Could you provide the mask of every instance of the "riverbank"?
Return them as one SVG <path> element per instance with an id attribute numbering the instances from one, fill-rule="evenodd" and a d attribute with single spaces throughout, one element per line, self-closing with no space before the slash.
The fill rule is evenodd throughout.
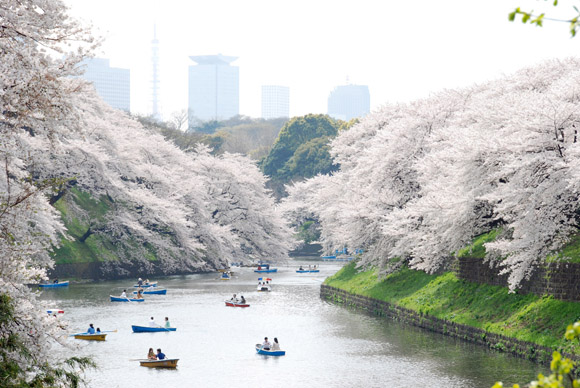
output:
<path id="1" fill-rule="evenodd" d="M 550 296 L 539 296 L 532 294 L 509 294 L 506 287 L 474 283 L 459 279 L 451 272 L 438 275 L 430 275 L 405 268 L 382 279 L 378 279 L 376 270 L 360 271 L 355 268 L 355 263 L 349 263 L 333 276 L 326 279 L 321 292 L 322 297 L 352 307 L 364 310 L 375 315 L 382 315 L 433 331 L 474 342 L 544 363 L 550 359 L 552 350 L 558 350 L 580 360 L 580 346 L 564 339 L 564 333 L 567 325 L 580 319 L 580 303 L 557 300 Z"/>

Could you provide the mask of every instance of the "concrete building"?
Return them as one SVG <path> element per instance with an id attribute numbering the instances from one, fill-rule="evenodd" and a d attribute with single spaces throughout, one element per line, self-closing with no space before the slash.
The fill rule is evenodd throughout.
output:
<path id="1" fill-rule="evenodd" d="M 101 98 L 110 105 L 115 108 L 130 112 L 130 70 L 126 69 L 110 67 L 109 63 L 109 59 L 99 58 L 92 58 L 84 61 L 85 71 L 83 78 L 93 83 L 94 87 Z"/>
<path id="2" fill-rule="evenodd" d="M 368 86 L 364 85 L 344 85 L 342 86 L 337 86 L 330 94 L 328 98 L 328 115 L 334 118 L 347 121 L 356 118 L 364 116 L 370 112 L 370 95 Z"/>
<path id="3" fill-rule="evenodd" d="M 238 58 L 236 57 L 219 55 L 193 56 L 189 58 L 198 64 L 189 66 L 189 102 L 188 106 L 192 117 L 200 121 L 223 120 L 228 119 L 239 114 L 239 67 L 229 65 Z"/>
<path id="4" fill-rule="evenodd" d="M 269 85 L 262 86 L 261 105 L 261 114 L 262 118 L 266 119 L 281 118 L 279 117 L 289 118 L 289 87 L 285 86 Z"/>

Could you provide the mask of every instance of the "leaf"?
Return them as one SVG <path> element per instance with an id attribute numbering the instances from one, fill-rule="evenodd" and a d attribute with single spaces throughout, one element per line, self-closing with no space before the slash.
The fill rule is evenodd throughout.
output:
<path id="1" fill-rule="evenodd" d="M 526 24 L 529 19 L 530 19 L 531 15 L 530 13 L 524 13 L 524 14 L 522 18 L 522 23 Z"/>

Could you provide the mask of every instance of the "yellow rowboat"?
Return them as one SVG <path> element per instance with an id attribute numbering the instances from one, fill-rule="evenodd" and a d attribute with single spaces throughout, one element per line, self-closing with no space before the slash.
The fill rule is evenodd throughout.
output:
<path id="1" fill-rule="evenodd" d="M 108 334 L 75 334 L 74 337 L 76 339 L 86 340 L 99 341 L 105 341 L 106 339 L 106 335 Z"/>
<path id="2" fill-rule="evenodd" d="M 175 368 L 177 367 L 177 363 L 179 359 L 165 359 L 163 360 L 140 360 L 140 365 L 145 367 L 154 368 Z"/>

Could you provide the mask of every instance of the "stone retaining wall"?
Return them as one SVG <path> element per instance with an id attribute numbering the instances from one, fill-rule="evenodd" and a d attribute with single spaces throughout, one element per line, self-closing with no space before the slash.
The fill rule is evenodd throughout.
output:
<path id="1" fill-rule="evenodd" d="M 551 295 L 560 300 L 576 301 L 580 301 L 580 263 L 549 263 L 537 268 L 531 278 L 522 282 L 521 287 L 517 292 L 526 293 L 533 293 L 540 296 L 546 294 Z M 476 258 L 463 257 L 457 259 L 455 270 L 458 278 L 482 284 L 486 284 L 497 285 L 507 287 L 507 275 L 499 275 L 501 268 L 490 268 L 488 263 L 484 263 L 482 259 Z"/>
<path id="2" fill-rule="evenodd" d="M 334 303 L 338 303 L 350 308 L 376 316 L 388 318 L 431 331 L 498 350 L 503 352 L 507 352 L 519 357 L 546 364 L 550 362 L 554 349 L 523 341 L 497 334 L 486 332 L 485 330 L 456 323 L 394 305 L 390 303 L 367 297 L 350 293 L 340 289 L 322 284 L 321 289 L 321 298 Z M 580 358 L 566 353 L 562 353 L 566 356 L 578 361 Z"/>

